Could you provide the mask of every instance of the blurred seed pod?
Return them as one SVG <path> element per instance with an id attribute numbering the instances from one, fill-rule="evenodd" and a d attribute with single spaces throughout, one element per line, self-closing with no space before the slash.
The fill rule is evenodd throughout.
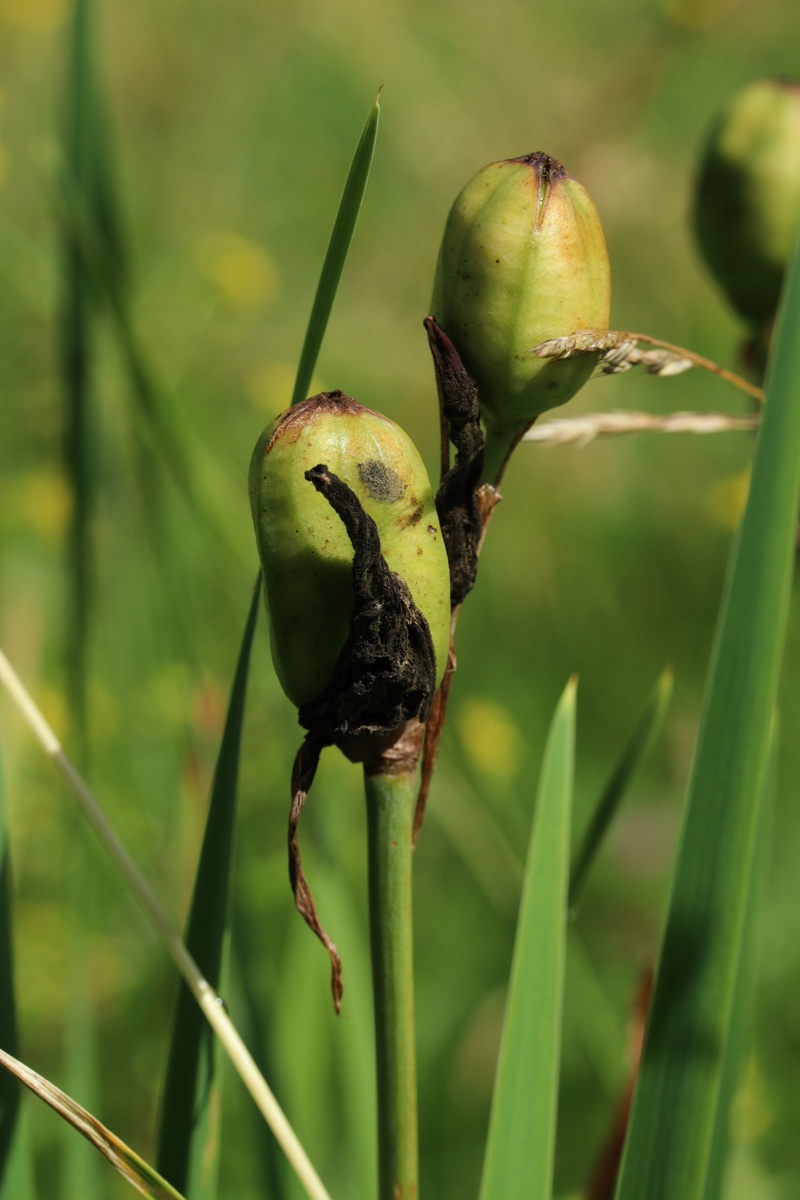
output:
<path id="1" fill-rule="evenodd" d="M 548 362 L 529 353 L 538 343 L 585 329 L 607 329 L 610 312 L 610 273 L 606 244 L 597 210 L 585 189 L 555 160 L 540 152 L 521 157 L 493 163 L 481 170 L 461 191 L 448 216 L 437 265 L 432 304 L 433 317 L 452 342 L 479 391 L 481 416 L 486 432 L 486 479 L 493 480 L 500 472 L 507 453 L 524 430 L 543 412 L 570 399 L 590 377 L 597 359 L 590 355 L 564 362 Z"/>
<path id="2" fill-rule="evenodd" d="M 782 281 L 800 222 L 800 84 L 767 78 L 752 83 L 739 92 L 716 123 L 707 144 L 696 187 L 694 217 L 697 239 L 705 260 L 736 312 L 755 328 L 772 320 L 778 303 Z"/>
<path id="3" fill-rule="evenodd" d="M 448 564 L 431 488 L 423 462 L 410 439 L 395 423 L 338 392 L 321 394 L 284 412 L 264 431 L 255 448 L 250 467 L 250 500 L 265 584 L 273 661 L 284 692 L 299 708 L 315 700 L 328 688 L 349 633 L 354 604 L 354 549 L 342 516 L 323 492 L 333 478 L 353 507 L 376 523 L 380 551 L 389 570 L 401 578 L 428 627 L 435 657 L 437 686 L 447 662 L 450 616 Z"/>

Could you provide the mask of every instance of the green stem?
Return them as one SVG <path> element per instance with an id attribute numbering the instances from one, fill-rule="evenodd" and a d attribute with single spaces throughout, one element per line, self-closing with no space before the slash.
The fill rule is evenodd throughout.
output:
<path id="1" fill-rule="evenodd" d="M 414 1011 L 411 860 L 415 795 L 413 771 L 393 772 L 379 767 L 376 773 L 365 771 L 368 829 L 370 919 L 376 1038 L 379 1148 L 379 1200 L 418 1200 L 417 1112 Z"/>

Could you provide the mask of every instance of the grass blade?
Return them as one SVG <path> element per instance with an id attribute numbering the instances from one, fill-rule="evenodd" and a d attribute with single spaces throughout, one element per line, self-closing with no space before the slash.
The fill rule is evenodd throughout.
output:
<path id="1" fill-rule="evenodd" d="M 647 757 L 662 728 L 671 696 L 673 677 L 671 669 L 666 668 L 658 680 L 646 707 L 623 750 L 599 799 L 574 858 L 570 876 L 569 895 L 570 908 L 575 904 L 607 831 L 637 771 Z"/>
<path id="2" fill-rule="evenodd" d="M 378 130 L 380 107 L 378 95 L 371 109 L 354 154 L 327 249 L 300 357 L 291 404 L 300 402 L 306 399 L 344 264 L 346 259 L 367 184 Z"/>
<path id="3" fill-rule="evenodd" d="M 63 779 L 103 847 L 122 876 L 192 992 L 197 1003 L 222 1043 L 232 1063 L 284 1152 L 310 1200 L 330 1200 L 328 1193 L 283 1112 L 224 1008 L 217 993 L 203 976 L 195 961 L 178 935 L 153 890 L 113 831 L 97 798 L 67 756 L 51 727 L 3 653 L 0 649 L 0 683 L 6 690 L 43 750 Z"/>
<path id="4" fill-rule="evenodd" d="M 70 704 L 81 738 L 86 736 L 86 665 L 89 617 L 91 560 L 90 525 L 93 505 L 94 477 L 90 383 L 91 327 L 94 300 L 78 240 L 65 228 L 62 232 L 63 241 L 64 279 L 61 320 L 61 370 L 65 411 L 63 453 L 73 501 L 68 537 L 68 559 L 71 577 L 66 649 Z M 66 103 L 65 160 L 75 189 L 90 207 L 94 161 L 88 0 L 77 0 L 72 29 Z"/>
<path id="5" fill-rule="evenodd" d="M 756 832 L 755 864 L 746 917 L 739 985 L 736 993 L 723 1069 L 704 1200 L 718 1200 L 722 1197 L 730 1146 L 730 1106 L 741 1083 L 742 1069 L 751 1040 L 749 1026 L 755 988 L 758 959 L 758 916 L 766 878 L 776 798 L 777 768 L 776 756 L 778 720 L 774 725 L 759 826 Z"/>
<path id="6" fill-rule="evenodd" d="M 34 1200 L 33 1168 L 29 1150 L 19 1088 L 10 1077 L 0 1076 L 0 1200 Z M 0 1044 L 17 1052 L 17 1027 L 13 980 L 14 976 L 11 929 L 11 900 L 10 861 L 5 820 L 2 762 L 0 757 Z"/>
<path id="7" fill-rule="evenodd" d="M 217 1042 L 185 982 L 180 982 L 161 1106 L 157 1169 L 194 1200 L 204 1200 L 215 1195 L 219 1150 L 219 1091 Z M 219 992 L 223 966 L 223 953 L 228 925 L 230 872 L 233 846 L 241 737 L 251 648 L 261 597 L 260 575 L 248 615 L 234 679 L 216 768 L 210 804 L 184 942 L 207 980 Z"/>
<path id="8" fill-rule="evenodd" d="M 106 1128 L 94 1117 L 53 1084 L 5 1051 L 0 1050 L 0 1064 L 9 1072 L 58 1113 L 96 1148 L 138 1192 L 154 1200 L 182 1200 L 181 1196 L 129 1147 Z"/>
<path id="9" fill-rule="evenodd" d="M 135 462 L 153 538 L 159 535 L 160 521 L 152 513 L 161 496 L 161 481 L 152 472 L 153 449 L 161 455 L 193 510 L 225 542 L 224 524 L 206 502 L 207 489 L 198 483 L 202 468 L 187 451 L 187 431 L 171 398 L 158 386 L 135 328 L 119 194 L 113 167 L 113 153 L 101 78 L 94 60 L 91 0 L 76 0 L 70 49 L 65 146 L 54 202 L 64 247 L 65 280 L 63 373 L 70 408 L 66 438 L 67 456 L 75 497 L 74 535 L 70 558 L 85 592 L 89 571 L 88 542 L 80 542 L 79 533 L 89 525 L 92 493 L 89 456 L 92 452 L 89 404 L 89 381 L 94 317 L 108 313 L 132 396 Z M 78 594 L 77 617 L 85 622 L 88 597 Z M 74 641 L 84 632 L 78 623 Z"/>
<path id="10" fill-rule="evenodd" d="M 573 772 L 576 682 L 571 680 L 564 692 L 553 719 L 545 751 L 523 889 L 480 1195 L 481 1200 L 550 1200 L 552 1189 L 566 935 L 568 864 Z"/>
<path id="11" fill-rule="evenodd" d="M 784 642 L 793 565 L 800 478 L 800 275 L 796 257 L 782 304 L 747 506 L 732 554 L 710 670 L 699 739 L 673 877 L 671 897 L 636 1096 L 618 1190 L 618 1200 L 700 1198 L 705 1196 L 726 1066 L 726 1048 L 736 1007 L 768 752 L 770 727 Z"/>

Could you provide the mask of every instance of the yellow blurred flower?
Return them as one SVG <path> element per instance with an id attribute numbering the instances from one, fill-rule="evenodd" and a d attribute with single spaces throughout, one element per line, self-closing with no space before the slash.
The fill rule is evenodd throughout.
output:
<path id="1" fill-rule="evenodd" d="M 195 249 L 195 259 L 202 273 L 219 291 L 224 302 L 233 310 L 246 310 L 271 301 L 276 294 L 278 286 L 277 270 L 270 256 L 263 248 L 231 231 L 210 231 L 201 238 Z"/>
<path id="2" fill-rule="evenodd" d="M 48 34 L 58 29 L 66 21 L 68 10 L 67 0 L 0 0 L 0 20 L 29 32 L 40 34 Z"/>
<path id="3" fill-rule="evenodd" d="M 714 522 L 732 531 L 737 528 L 743 514 L 749 490 L 750 476 L 749 468 L 718 481 L 709 488 L 706 495 L 706 505 L 708 513 Z"/>
<path id="4" fill-rule="evenodd" d="M 521 733 L 505 707 L 499 703 L 479 697 L 470 697 L 461 704 L 457 718 L 458 733 L 468 758 L 474 766 L 484 773 L 499 780 L 510 780 L 519 769 L 523 745 Z"/>
<path id="5" fill-rule="evenodd" d="M 58 472 L 50 470 L 34 470 L 21 478 L 10 478 L 3 489 L 2 500 L 3 515 L 9 525 L 30 530 L 43 537 L 56 539 L 61 536 L 66 526 L 72 507 L 71 495 L 64 479 Z"/>

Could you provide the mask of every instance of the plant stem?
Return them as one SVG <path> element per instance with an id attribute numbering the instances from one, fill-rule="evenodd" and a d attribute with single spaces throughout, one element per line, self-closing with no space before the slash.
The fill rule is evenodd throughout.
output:
<path id="1" fill-rule="evenodd" d="M 376 1041 L 379 1154 L 379 1200 L 418 1200 L 417 1112 L 414 1013 L 411 864 L 413 815 L 415 809 L 414 770 L 381 761 L 376 768 L 365 767 L 365 788 L 367 804 L 370 918 Z"/>

